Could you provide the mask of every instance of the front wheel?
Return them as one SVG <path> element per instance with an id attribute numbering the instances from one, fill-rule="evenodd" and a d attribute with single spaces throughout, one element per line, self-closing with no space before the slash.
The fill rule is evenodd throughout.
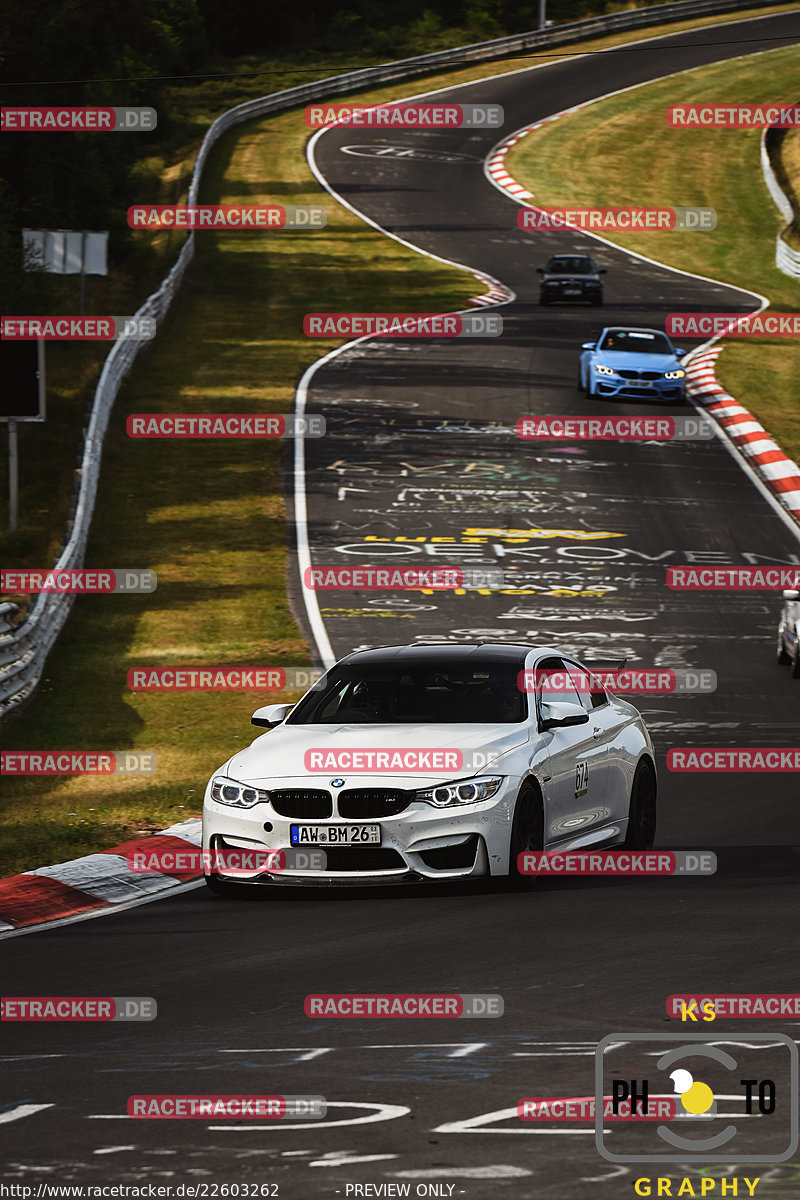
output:
<path id="1" fill-rule="evenodd" d="M 637 766 L 632 786 L 625 848 L 644 852 L 651 849 L 655 839 L 656 823 L 656 801 L 657 789 L 655 773 L 649 762 L 643 759 Z"/>
<path id="2" fill-rule="evenodd" d="M 520 872 L 518 864 L 519 855 L 527 851 L 542 852 L 544 844 L 544 814 L 542 798 L 537 789 L 531 786 L 523 786 L 516 801 L 510 838 L 509 857 L 509 884 L 529 886 L 536 882 L 537 875 Z"/>

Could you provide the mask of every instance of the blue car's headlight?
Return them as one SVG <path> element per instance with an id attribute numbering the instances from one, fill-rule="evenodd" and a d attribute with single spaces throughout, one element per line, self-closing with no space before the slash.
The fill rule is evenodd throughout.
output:
<path id="1" fill-rule="evenodd" d="M 681 369 L 677 369 L 672 371 L 666 372 L 664 376 L 665 379 L 677 379 L 685 377 L 685 371 Z"/>
<path id="2" fill-rule="evenodd" d="M 609 367 L 603 365 L 595 364 L 595 370 L 600 374 L 612 376 L 616 374 L 615 370 Z"/>
<path id="3" fill-rule="evenodd" d="M 268 801 L 269 795 L 266 790 L 255 788 L 224 777 L 217 777 L 212 781 L 211 792 L 212 798 L 219 803 L 226 805 L 243 808 L 252 808 L 256 803 Z"/>
<path id="4" fill-rule="evenodd" d="M 503 782 L 503 777 L 482 777 L 473 779 L 445 784 L 432 788 L 421 790 L 414 793 L 414 800 L 424 802 L 439 808 L 475 803 L 489 798 L 495 794 Z"/>

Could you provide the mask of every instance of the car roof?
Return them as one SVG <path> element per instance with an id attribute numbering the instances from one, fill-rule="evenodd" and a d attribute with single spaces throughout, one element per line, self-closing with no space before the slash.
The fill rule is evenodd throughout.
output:
<path id="1" fill-rule="evenodd" d="M 548 264 L 556 260 L 569 258 L 573 258 L 590 262 L 594 265 L 594 261 L 589 254 L 573 252 L 565 252 L 553 255 L 548 258 Z"/>
<path id="2" fill-rule="evenodd" d="M 526 643 L 495 642 L 486 640 L 468 643 L 437 642 L 433 643 L 384 646 L 353 652 L 341 659 L 340 663 L 367 665 L 391 662 L 409 666 L 428 664 L 433 657 L 443 666 L 456 661 L 463 662 L 465 658 L 476 663 L 506 663 L 522 665 L 531 652 L 561 656 L 564 652 L 552 648 Z"/>

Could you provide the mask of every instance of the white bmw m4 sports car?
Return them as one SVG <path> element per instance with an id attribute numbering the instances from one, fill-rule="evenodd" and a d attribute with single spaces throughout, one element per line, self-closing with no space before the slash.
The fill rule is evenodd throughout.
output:
<path id="1" fill-rule="evenodd" d="M 207 884 L 218 893 L 239 892 L 245 886 L 401 883 L 518 874 L 517 860 L 522 851 L 622 846 L 649 850 L 655 837 L 657 780 L 654 749 L 643 718 L 631 704 L 599 688 L 584 666 L 555 649 L 488 641 L 469 644 L 404 645 L 353 652 L 327 671 L 295 705 L 270 705 L 255 712 L 252 722 L 269 730 L 230 758 L 210 777 L 203 802 L 203 847 Z M 286 851 L 283 870 L 248 869 L 247 851 L 259 853 Z M 324 869 L 309 868 L 302 851 L 324 850 Z M 233 873 L 226 864 L 239 853 Z"/>

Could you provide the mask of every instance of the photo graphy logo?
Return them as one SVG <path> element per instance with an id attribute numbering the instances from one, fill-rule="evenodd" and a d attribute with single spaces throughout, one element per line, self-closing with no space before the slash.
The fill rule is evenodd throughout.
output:
<path id="1" fill-rule="evenodd" d="M 618 1103 L 626 1100 L 646 1113 L 651 1095 L 673 1092 L 678 1109 L 674 1120 L 637 1125 L 633 1135 L 625 1124 L 606 1130 L 599 1107 L 595 1117 L 595 1143 L 600 1156 L 614 1163 L 778 1163 L 793 1157 L 798 1145 L 798 1046 L 786 1034 L 749 1032 L 710 1039 L 707 1033 L 625 1033 L 606 1035 L 598 1045 L 595 1057 L 595 1100 L 598 1107 L 607 1093 Z"/>

